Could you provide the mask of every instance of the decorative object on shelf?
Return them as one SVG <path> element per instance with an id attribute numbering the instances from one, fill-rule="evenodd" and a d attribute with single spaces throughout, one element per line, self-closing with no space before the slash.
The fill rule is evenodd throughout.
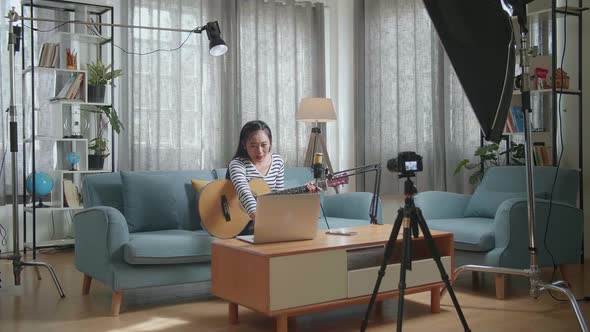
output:
<path id="1" fill-rule="evenodd" d="M 94 170 L 98 170 L 103 169 L 104 161 L 110 154 L 108 147 L 108 139 L 104 138 L 104 133 L 110 123 L 113 130 L 118 134 L 124 128 L 122 123 L 118 117 L 116 110 L 112 109 L 110 105 L 106 105 L 104 106 L 86 106 L 80 110 L 92 112 L 97 114 L 96 127 L 96 137 L 88 142 L 91 144 L 88 149 L 94 152 L 88 156 L 89 169 Z"/>
<path id="2" fill-rule="evenodd" d="M 77 170 L 75 165 L 79 163 L 81 158 L 79 154 L 76 152 L 69 152 L 66 157 L 67 162 L 72 165 L 71 166 L 70 170 L 72 171 L 76 171 Z"/>
<path id="3" fill-rule="evenodd" d="M 64 112 L 64 123 L 63 127 L 64 131 L 64 138 L 83 138 L 82 129 L 88 130 L 89 124 L 87 120 L 82 121 L 81 116 L 81 112 L 80 105 L 72 105 L 68 117 L 68 113 Z"/>
<path id="4" fill-rule="evenodd" d="M 49 207 L 43 203 L 42 198 L 44 196 L 46 196 L 51 193 L 52 188 L 53 190 L 54 183 L 53 179 L 47 174 L 43 172 L 36 172 L 35 177 L 35 186 L 34 184 L 35 191 L 35 195 L 40 199 L 36 207 L 40 208 Z M 26 189 L 29 194 L 33 195 L 33 172 L 27 176 L 26 181 Z"/>
<path id="5" fill-rule="evenodd" d="M 459 162 L 452 175 L 458 175 L 463 169 L 470 170 L 475 170 L 469 177 L 469 183 L 476 186 L 483 177 L 487 169 L 494 166 L 500 166 L 501 164 L 500 156 L 507 154 L 510 158 L 510 165 L 524 165 L 524 145 L 520 143 L 516 143 L 511 140 L 509 149 L 498 153 L 499 149 L 499 145 L 495 143 L 488 144 L 477 148 L 473 155 L 480 160 L 472 162 L 468 159 L 464 159 Z"/>
<path id="6" fill-rule="evenodd" d="M 560 68 L 558 68 L 555 73 L 555 77 L 552 82 L 553 83 L 555 84 L 555 88 L 558 89 L 569 89 L 569 82 L 570 78 L 567 73 Z"/>
<path id="7" fill-rule="evenodd" d="M 88 102 L 96 102 L 100 103 L 104 102 L 105 93 L 106 85 L 112 84 L 113 79 L 122 75 L 122 69 L 111 69 L 111 64 L 106 65 L 99 59 L 94 63 L 90 63 L 87 65 L 88 73 Z"/>
<path id="8" fill-rule="evenodd" d="M 80 202 L 80 197 L 78 189 L 71 179 L 63 179 L 63 184 L 64 207 L 77 208 L 81 207 Z"/>
<path id="9" fill-rule="evenodd" d="M 74 51 L 72 51 L 68 48 L 66 48 L 66 68 L 69 69 L 73 70 L 77 70 L 78 66 L 77 65 L 77 53 Z"/>

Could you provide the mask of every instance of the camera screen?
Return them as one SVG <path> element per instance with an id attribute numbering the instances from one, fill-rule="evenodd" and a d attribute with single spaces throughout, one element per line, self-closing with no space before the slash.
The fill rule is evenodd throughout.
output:
<path id="1" fill-rule="evenodd" d="M 405 161 L 405 170 L 408 171 L 417 171 L 418 169 L 417 161 Z"/>

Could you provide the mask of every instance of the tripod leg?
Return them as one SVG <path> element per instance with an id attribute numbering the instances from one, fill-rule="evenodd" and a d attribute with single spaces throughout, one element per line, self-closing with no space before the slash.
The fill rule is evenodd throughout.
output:
<path id="1" fill-rule="evenodd" d="M 425 238 L 434 260 L 436 263 L 438 268 L 441 275 L 441 278 L 445 284 L 464 329 L 466 331 L 471 331 L 466 321 L 453 289 L 449 281 L 449 278 L 443 266 L 440 258 L 440 254 L 435 244 L 429 229 L 424 218 L 420 209 L 416 207 L 416 212 L 415 216 Z"/>
<path id="2" fill-rule="evenodd" d="M 65 295 L 61 286 L 58 280 L 53 268 L 49 264 L 42 262 L 22 262 L 23 267 L 24 266 L 33 266 L 37 268 L 40 267 L 44 267 L 48 269 L 56 287 L 60 295 L 60 297 L 64 298 L 66 296 Z"/>
<path id="3" fill-rule="evenodd" d="M 323 156 L 326 162 L 326 165 L 328 169 L 330 174 L 334 174 L 331 162 L 329 156 L 326 146 L 325 140 L 321 134 L 317 134 L 320 142 L 321 147 L 323 152 Z"/>
<path id="4" fill-rule="evenodd" d="M 398 302 L 397 321 L 397 331 L 400 332 L 402 331 L 403 316 L 404 310 L 404 298 L 406 286 L 406 270 L 411 268 L 411 238 L 410 227 L 411 221 L 410 214 L 405 210 L 403 220 L 403 248 L 404 248 L 401 259 L 400 270 L 400 275 L 398 288 L 399 294 Z"/>
<path id="5" fill-rule="evenodd" d="M 308 167 L 312 165 L 313 161 L 313 158 L 316 151 L 317 139 L 317 135 L 313 130 L 310 134 L 310 138 L 308 144 L 308 146 L 306 152 L 306 156 L 304 162 L 304 166 Z"/>
<path id="6" fill-rule="evenodd" d="M 400 208 L 391 233 L 385 249 L 383 262 L 382 262 L 374 288 L 373 292 L 364 317 L 361 327 L 361 332 L 365 331 L 368 324 L 370 313 L 380 287 L 381 282 L 385 273 L 387 263 L 392 253 L 401 227 L 403 216 L 403 208 Z"/>

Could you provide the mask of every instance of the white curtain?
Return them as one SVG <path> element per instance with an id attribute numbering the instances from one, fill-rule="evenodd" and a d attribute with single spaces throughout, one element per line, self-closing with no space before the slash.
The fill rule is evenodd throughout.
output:
<path id="1" fill-rule="evenodd" d="M 129 2 L 130 24 L 166 27 L 193 28 L 215 20 L 219 21 L 222 37 L 230 49 L 223 57 L 213 57 L 208 54 L 208 41 L 205 35 L 192 35 L 178 52 L 160 52 L 149 55 L 129 55 L 127 60 L 130 73 L 127 102 L 128 108 L 126 133 L 129 142 L 122 141 L 123 149 L 119 157 L 123 169 L 194 169 L 226 166 L 236 147 L 240 128 L 247 121 L 258 119 L 267 121 L 273 131 L 273 150 L 282 154 L 290 165 L 296 165 L 305 154 L 307 127 L 294 122 L 297 103 L 303 96 L 320 96 L 324 93 L 323 56 L 323 6 L 309 3 L 281 2 L 257 0 L 231 1 L 168 1 L 145 0 Z M 177 47 L 187 37 L 186 33 L 139 30 L 131 30 L 127 36 L 130 51 L 139 53 L 160 48 L 169 49 Z"/>
<path id="2" fill-rule="evenodd" d="M 480 128 L 460 84 L 440 44 L 433 26 L 421 0 L 372 0 L 364 2 L 365 42 L 364 81 L 364 108 L 363 121 L 365 137 L 359 141 L 359 147 L 364 150 L 363 163 L 381 162 L 384 166 L 390 158 L 395 158 L 401 151 L 414 151 L 423 156 L 424 170 L 419 173 L 415 181 L 420 191 L 431 190 L 444 190 L 461 192 L 471 190 L 465 176 L 452 176 L 455 167 L 461 159 L 470 158 L 479 144 Z M 397 179 L 397 174 L 390 173 L 384 168 L 381 190 L 385 195 L 403 192 L 403 182 Z M 366 185 L 371 186 L 373 181 L 367 181 Z"/>

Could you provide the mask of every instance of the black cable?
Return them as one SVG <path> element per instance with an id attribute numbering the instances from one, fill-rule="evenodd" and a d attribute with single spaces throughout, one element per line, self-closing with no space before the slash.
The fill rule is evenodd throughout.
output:
<path id="1" fill-rule="evenodd" d="M 549 230 L 549 226 L 553 203 L 553 196 L 555 187 L 559 172 L 562 159 L 564 152 L 563 127 L 562 120 L 562 115 L 561 102 L 564 88 L 563 83 L 563 75 L 561 81 L 557 107 L 559 124 L 560 150 L 553 182 L 552 185 L 549 200 L 549 208 L 546 219 L 544 238 L 544 246 L 546 251 L 550 255 L 553 267 L 552 275 L 550 283 L 554 281 L 557 268 L 554 257 L 547 244 L 547 235 Z M 567 14 L 564 13 L 563 27 L 564 33 L 564 40 L 560 65 L 563 72 L 564 61 L 567 41 L 567 32 L 566 28 L 567 18 Z M 562 302 L 568 302 L 568 300 L 557 298 L 549 288 L 548 292 L 554 300 Z M 590 301 L 590 296 L 586 296 L 575 301 Z M 567 11 L 568 6 L 568 0 L 565 0 L 565 7 Z M 553 76 L 553 84 L 556 84 L 556 78 Z M 556 34 L 556 31 L 552 32 Z"/>
<path id="2" fill-rule="evenodd" d="M 331 228 L 328 222 L 326 214 L 324 209 L 323 204 L 320 203 L 320 207 L 326 224 L 328 229 L 332 229 Z"/>
<path id="3" fill-rule="evenodd" d="M 175 48 L 169 49 L 158 48 L 158 49 L 142 53 L 128 51 L 117 45 L 113 42 L 113 46 L 119 49 L 123 52 L 130 55 L 137 55 L 141 56 L 153 54 L 154 53 L 163 51 L 170 52 L 176 51 L 183 47 L 193 32 L 191 31 L 184 40 L 179 46 Z M 71 23 L 81 23 L 78 21 L 68 21 L 63 23 L 48 30 L 40 30 L 36 28 L 33 28 L 23 24 L 26 28 L 40 32 L 50 32 L 66 24 Z M 97 35 L 97 37 L 107 40 L 110 39 L 100 35 Z"/>

